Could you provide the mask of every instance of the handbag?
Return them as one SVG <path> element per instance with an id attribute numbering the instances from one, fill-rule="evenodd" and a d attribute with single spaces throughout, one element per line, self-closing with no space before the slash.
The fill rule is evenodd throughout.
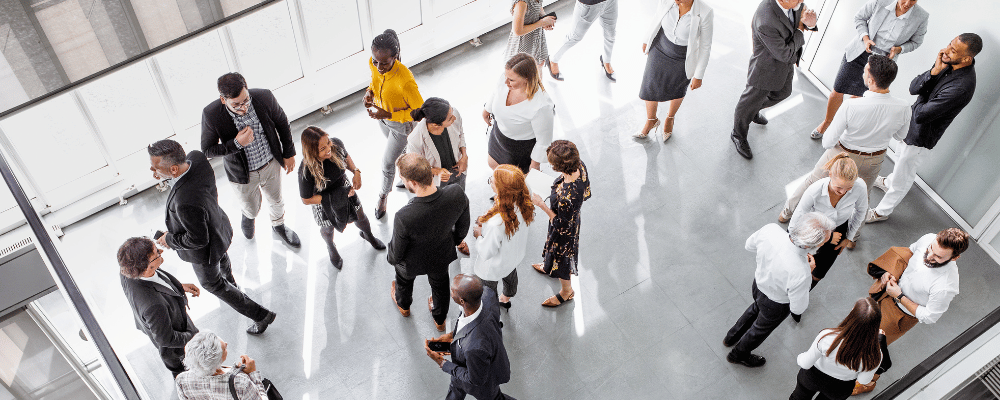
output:
<path id="1" fill-rule="evenodd" d="M 266 395 L 268 400 L 283 400 L 282 396 L 269 379 L 263 378 L 262 383 L 264 386 Z M 230 375 L 228 383 L 231 395 L 236 400 L 240 400 L 235 387 L 235 378 L 236 374 L 243 371 L 245 367 L 244 365 L 239 365 L 237 372 Z"/>

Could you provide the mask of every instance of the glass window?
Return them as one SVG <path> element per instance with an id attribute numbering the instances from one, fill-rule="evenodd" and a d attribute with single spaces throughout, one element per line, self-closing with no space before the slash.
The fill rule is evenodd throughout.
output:
<path id="1" fill-rule="evenodd" d="M 229 26 L 241 72 L 245 77 L 249 87 L 275 89 L 302 77 L 302 73 L 288 9 L 285 3 L 280 3 L 258 11 L 239 20 Z"/>
<path id="2" fill-rule="evenodd" d="M 306 32 L 311 48 L 314 65 L 320 69 L 359 52 L 365 51 L 366 46 L 362 39 L 359 13 L 356 1 L 326 0 L 301 0 L 302 11 L 304 15 Z"/>
<path id="3" fill-rule="evenodd" d="M 853 21 L 855 14 L 865 4 L 861 1 L 841 1 L 834 10 L 830 20 L 821 27 L 822 33 L 822 41 L 814 59 L 810 65 L 809 69 L 828 89 L 832 90 L 835 79 L 845 52 L 845 48 L 850 40 L 860 40 Z M 812 40 L 817 40 L 817 37 L 812 37 Z"/>
<path id="4" fill-rule="evenodd" d="M 382 32 L 386 29 L 392 29 L 400 33 L 421 25 L 421 2 L 412 0 L 370 0 L 370 8 L 372 12 L 374 22 L 373 33 L 378 34 Z"/>
<path id="5" fill-rule="evenodd" d="M 180 130 L 187 129 L 200 123 L 202 109 L 212 101 L 218 101 L 217 78 L 230 71 L 218 33 L 211 32 L 186 42 L 178 46 L 165 51 L 154 58 L 174 109 Z"/>

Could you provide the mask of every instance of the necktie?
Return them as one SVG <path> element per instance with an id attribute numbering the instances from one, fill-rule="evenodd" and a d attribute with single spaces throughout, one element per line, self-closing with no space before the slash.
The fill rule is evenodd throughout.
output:
<path id="1" fill-rule="evenodd" d="M 794 11 L 791 9 L 788 10 L 788 15 L 789 19 L 793 26 L 797 25 L 794 16 Z"/>

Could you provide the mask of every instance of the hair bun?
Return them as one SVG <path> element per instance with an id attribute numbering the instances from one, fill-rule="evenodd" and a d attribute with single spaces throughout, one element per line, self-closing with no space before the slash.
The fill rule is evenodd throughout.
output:
<path id="1" fill-rule="evenodd" d="M 423 108 L 421 107 L 422 108 L 418 108 L 411 110 L 410 115 L 415 122 L 418 122 L 425 118 L 425 114 Z"/>
<path id="2" fill-rule="evenodd" d="M 388 34 L 393 36 L 396 37 L 398 36 L 396 32 L 392 29 L 387 29 L 382 33 L 384 34 Z"/>

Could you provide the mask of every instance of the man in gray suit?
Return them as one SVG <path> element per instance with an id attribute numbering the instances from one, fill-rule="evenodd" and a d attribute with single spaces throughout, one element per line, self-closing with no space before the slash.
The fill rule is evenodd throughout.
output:
<path id="1" fill-rule="evenodd" d="M 753 157 L 747 139 L 750 122 L 766 125 L 768 121 L 759 113 L 763 109 L 774 105 L 791 95 L 794 66 L 800 59 L 804 42 L 803 30 L 816 30 L 817 16 L 815 12 L 803 6 L 803 0 L 763 0 L 756 11 L 752 23 L 753 51 L 749 64 L 747 85 L 737 105 L 734 118 L 734 127 L 731 137 L 739 154 L 748 160 Z"/>

